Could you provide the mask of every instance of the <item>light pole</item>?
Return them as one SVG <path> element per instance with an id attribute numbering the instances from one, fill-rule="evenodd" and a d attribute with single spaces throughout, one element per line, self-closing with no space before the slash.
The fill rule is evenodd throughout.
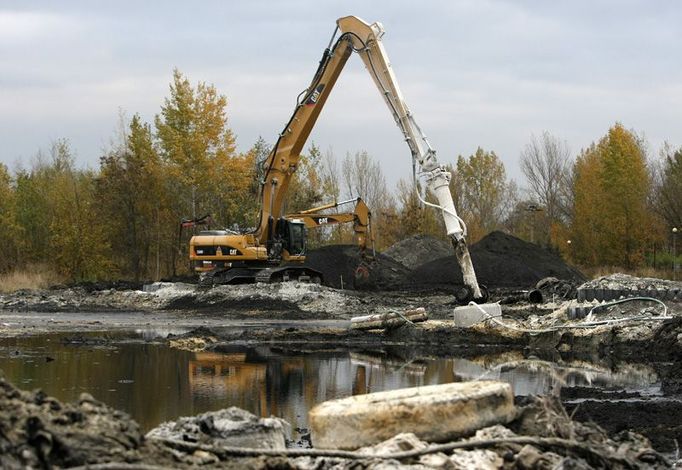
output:
<path id="1" fill-rule="evenodd" d="M 535 214 L 538 212 L 542 211 L 543 209 L 538 206 L 538 205 L 534 203 L 529 203 L 525 209 L 528 212 L 532 214 L 531 218 L 531 222 L 530 233 L 531 243 L 534 243 L 534 227 L 536 223 L 536 219 Z"/>
<path id="2" fill-rule="evenodd" d="M 676 235 L 677 237 L 678 228 L 673 226 L 672 230 L 673 244 L 673 280 L 676 281 L 676 265 L 677 267 L 676 258 Z"/>

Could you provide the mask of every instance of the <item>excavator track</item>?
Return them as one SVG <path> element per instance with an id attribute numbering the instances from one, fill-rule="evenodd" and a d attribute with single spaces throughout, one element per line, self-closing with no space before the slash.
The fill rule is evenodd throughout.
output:
<path id="1" fill-rule="evenodd" d="M 250 268 L 241 268 L 219 269 L 207 272 L 201 274 L 197 285 L 199 289 L 209 289 L 216 285 L 228 285 L 258 283 L 259 282 L 268 283 L 294 281 L 310 282 L 320 284 L 323 279 L 323 273 L 304 266 L 285 266 L 283 267 L 276 267 L 256 269 Z"/>

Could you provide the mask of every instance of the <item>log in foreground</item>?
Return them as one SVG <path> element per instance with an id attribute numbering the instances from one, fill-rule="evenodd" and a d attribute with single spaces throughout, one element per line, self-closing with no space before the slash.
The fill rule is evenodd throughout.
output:
<path id="1" fill-rule="evenodd" d="M 472 433 L 483 427 L 507 423 L 516 416 L 510 384 L 494 381 L 457 383 L 411 388 L 361 395 L 325 402 L 310 410 L 309 421 L 313 445 L 317 448 L 340 449 L 353 449 L 378 443 L 400 433 L 412 432 L 422 439 L 434 442 L 442 442 Z"/>
<path id="2" fill-rule="evenodd" d="M 424 308 L 420 307 L 412 310 L 407 310 L 402 313 L 393 312 L 355 317 L 351 318 L 351 329 L 358 330 L 371 330 L 378 329 L 395 328 L 405 324 L 408 319 L 411 323 L 424 322 L 428 320 L 428 316 Z"/>

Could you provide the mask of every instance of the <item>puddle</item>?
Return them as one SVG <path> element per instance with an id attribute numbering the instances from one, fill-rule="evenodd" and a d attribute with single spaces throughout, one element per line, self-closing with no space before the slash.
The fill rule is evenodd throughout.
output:
<path id="1" fill-rule="evenodd" d="M 63 401 L 77 400 L 80 393 L 87 392 L 110 405 L 129 413 L 147 430 L 166 420 L 236 405 L 261 416 L 274 415 L 288 420 L 294 428 L 307 428 L 307 411 L 316 404 L 329 399 L 390 389 L 481 379 L 494 379 L 509 382 L 517 395 L 558 393 L 561 387 L 594 387 L 645 391 L 654 395 L 660 392 L 657 375 L 649 366 L 622 364 L 615 368 L 577 361 L 556 363 L 525 357 L 520 353 L 508 353 L 464 359 L 455 357 L 404 359 L 394 355 L 342 351 L 308 354 L 268 347 L 232 347 L 220 353 L 178 351 L 158 342 L 139 341 L 156 337 L 163 332 L 145 329 L 136 331 L 137 341 L 117 341 L 117 338 L 130 338 L 130 333 L 106 335 L 107 341 L 101 341 L 102 334 L 60 335 L 4 339 L 0 340 L 0 368 L 9 380 L 26 389 L 39 388 Z M 76 337 L 83 341 L 65 341 Z M 410 350 L 405 350 L 405 357 L 410 357 Z"/>

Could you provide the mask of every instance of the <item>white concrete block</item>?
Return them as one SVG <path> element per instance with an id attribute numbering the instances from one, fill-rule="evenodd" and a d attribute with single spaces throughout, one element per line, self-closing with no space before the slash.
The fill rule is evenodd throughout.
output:
<path id="1" fill-rule="evenodd" d="M 454 321 L 456 326 L 465 327 L 472 326 L 485 320 L 490 316 L 494 317 L 498 317 L 502 314 L 500 305 L 496 303 L 486 303 L 475 306 L 471 305 L 456 307 L 454 310 Z M 485 311 L 485 313 L 478 308 L 479 307 Z"/>
<path id="2" fill-rule="evenodd" d="M 401 433 L 412 432 L 421 439 L 437 442 L 449 440 L 472 433 L 481 428 L 510 421 L 515 415 L 512 390 L 509 384 L 495 381 L 477 381 L 401 389 L 356 396 L 324 402 L 310 411 L 309 420 L 313 445 L 317 448 L 344 449 L 353 449 L 378 443 Z"/>

